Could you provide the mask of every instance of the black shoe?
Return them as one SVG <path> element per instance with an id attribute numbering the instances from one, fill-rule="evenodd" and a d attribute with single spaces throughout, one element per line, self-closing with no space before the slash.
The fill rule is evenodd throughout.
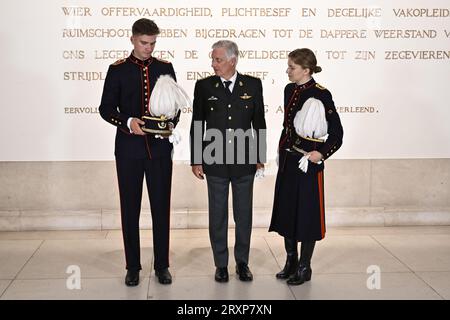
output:
<path id="1" fill-rule="evenodd" d="M 239 276 L 239 280 L 244 281 L 251 281 L 253 280 L 253 276 L 247 264 L 243 263 L 236 265 L 236 272 Z"/>
<path id="2" fill-rule="evenodd" d="M 165 268 L 160 270 L 155 270 L 155 274 L 158 279 L 159 283 L 164 284 L 171 284 L 172 282 L 172 277 L 168 269 L 169 268 Z"/>
<path id="3" fill-rule="evenodd" d="M 284 268 L 279 272 L 276 274 L 276 278 L 279 279 L 287 279 L 296 272 L 297 267 L 298 263 L 298 256 L 296 255 L 290 255 L 288 254 Z"/>
<path id="4" fill-rule="evenodd" d="M 288 281 L 287 279 L 287 284 L 292 285 L 300 285 L 307 281 L 311 280 L 312 273 L 312 269 L 308 266 L 300 265 L 295 273 L 289 277 Z"/>
<path id="5" fill-rule="evenodd" d="M 139 271 L 136 271 L 128 270 L 125 279 L 125 284 L 128 286 L 137 286 L 139 283 Z"/>
<path id="6" fill-rule="evenodd" d="M 228 282 L 229 278 L 227 267 L 218 267 L 216 268 L 215 277 L 215 281 L 220 282 Z"/>

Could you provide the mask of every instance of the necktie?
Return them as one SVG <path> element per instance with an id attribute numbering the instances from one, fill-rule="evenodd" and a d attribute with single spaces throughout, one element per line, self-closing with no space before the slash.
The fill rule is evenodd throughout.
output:
<path id="1" fill-rule="evenodd" d="M 232 82 L 233 81 L 224 81 L 225 86 L 227 90 L 227 93 L 231 93 L 230 88 L 229 88 Z"/>

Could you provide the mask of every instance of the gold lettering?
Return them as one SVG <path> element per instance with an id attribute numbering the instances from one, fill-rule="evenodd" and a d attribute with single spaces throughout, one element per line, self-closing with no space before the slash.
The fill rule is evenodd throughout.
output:
<path id="1" fill-rule="evenodd" d="M 395 16 L 401 18 L 420 18 L 424 17 L 431 18 L 436 18 L 449 17 L 450 13 L 450 10 L 446 8 L 405 8 L 407 9 L 402 8 L 400 9 L 392 9 L 394 13 Z"/>
<path id="2" fill-rule="evenodd" d="M 450 51 L 434 50 L 436 51 L 430 50 L 419 50 L 415 51 L 409 50 L 405 50 L 401 51 L 385 51 L 385 60 L 443 60 L 450 59 Z"/>
<path id="3" fill-rule="evenodd" d="M 63 29 L 62 36 L 64 38 L 123 38 L 127 38 L 131 37 L 131 29 Z"/>
<path id="4" fill-rule="evenodd" d="M 152 8 L 154 9 L 135 7 L 103 7 L 101 10 L 101 14 L 104 16 L 125 16 L 148 17 L 162 17 L 160 16 L 169 17 L 212 17 L 212 10 L 209 8 L 203 8 L 199 7 L 191 8 Z"/>
<path id="5" fill-rule="evenodd" d="M 362 39 L 367 38 L 367 30 L 364 29 L 360 30 L 329 30 L 321 29 L 320 34 L 321 34 L 321 38 L 330 39 L 328 38 L 337 39 L 349 39 L 360 38 Z"/>
<path id="6" fill-rule="evenodd" d="M 292 9 L 290 8 L 222 8 L 221 13 L 223 17 L 288 17 Z"/>
<path id="7" fill-rule="evenodd" d="M 102 72 L 85 72 L 73 71 L 63 72 L 63 79 L 66 81 L 98 81 L 105 80 L 105 74 Z"/>
<path id="8" fill-rule="evenodd" d="M 328 17 L 343 18 L 368 18 L 381 17 L 382 9 L 380 8 L 329 8 L 328 11 Z"/>
<path id="9" fill-rule="evenodd" d="M 195 29 L 195 38 L 202 38 L 206 39 L 211 38 L 266 38 L 266 29 Z"/>
<path id="10" fill-rule="evenodd" d="M 377 30 L 373 30 L 374 34 L 376 38 L 390 39 L 394 39 L 403 38 L 408 39 L 423 38 L 421 39 L 427 38 L 431 39 L 436 38 L 437 34 L 437 30 L 401 30 L 393 29 L 395 30 L 387 29 L 379 29 Z"/>
<path id="11" fill-rule="evenodd" d="M 62 7 L 63 14 L 66 16 L 92 16 L 91 12 L 89 7 L 82 7 L 73 6 L 69 7 Z"/>

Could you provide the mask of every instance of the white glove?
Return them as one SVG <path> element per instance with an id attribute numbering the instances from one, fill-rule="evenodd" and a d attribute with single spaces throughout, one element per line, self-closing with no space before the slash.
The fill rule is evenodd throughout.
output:
<path id="1" fill-rule="evenodd" d="M 310 156 L 308 153 L 307 155 L 305 155 L 300 159 L 299 163 L 299 167 L 302 171 L 306 173 L 308 168 L 308 164 L 309 160 L 308 160 Z"/>
<path id="2" fill-rule="evenodd" d="M 176 129 L 174 129 L 173 128 L 172 133 L 169 137 L 169 142 L 173 144 L 173 145 L 177 145 L 181 140 L 181 136 L 180 132 Z"/>
<path id="3" fill-rule="evenodd" d="M 264 178 L 264 167 L 260 168 L 256 171 L 255 177 L 256 179 L 260 179 Z"/>

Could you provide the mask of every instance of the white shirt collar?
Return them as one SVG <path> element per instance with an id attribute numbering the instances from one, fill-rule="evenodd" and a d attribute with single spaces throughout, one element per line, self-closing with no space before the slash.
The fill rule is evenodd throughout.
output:
<path id="1" fill-rule="evenodd" d="M 229 79 L 228 80 L 222 77 L 220 77 L 222 83 L 224 84 L 225 81 L 230 81 L 232 82 L 229 87 L 229 89 L 232 93 L 237 77 L 237 73 L 238 75 L 237 71 L 235 71 L 234 75 Z"/>
<path id="2" fill-rule="evenodd" d="M 222 77 L 220 77 L 220 78 L 223 84 L 224 81 L 232 81 L 232 86 L 235 82 L 237 77 L 237 71 L 236 71 L 233 76 L 229 79 L 228 80 Z"/>

